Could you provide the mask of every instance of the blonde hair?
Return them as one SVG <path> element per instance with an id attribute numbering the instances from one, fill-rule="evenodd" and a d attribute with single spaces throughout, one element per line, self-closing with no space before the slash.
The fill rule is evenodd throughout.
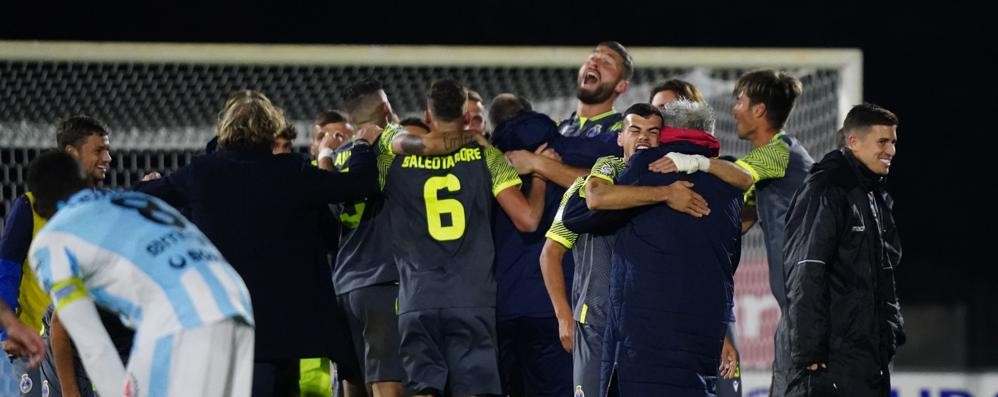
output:
<path id="1" fill-rule="evenodd" d="M 283 111 L 275 106 L 265 95 L 257 91 L 243 90 L 235 94 L 228 99 L 218 121 L 218 142 L 221 147 L 228 149 L 250 146 L 272 146 L 276 135 L 287 127 L 287 123 Z"/>

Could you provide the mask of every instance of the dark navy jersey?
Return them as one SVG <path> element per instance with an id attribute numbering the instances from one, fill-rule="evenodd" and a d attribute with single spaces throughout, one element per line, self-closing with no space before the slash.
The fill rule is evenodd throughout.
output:
<path id="1" fill-rule="evenodd" d="M 468 307 L 495 307 L 496 287 L 493 269 L 494 253 L 491 224 L 495 195 L 508 188 L 517 188 L 521 183 L 520 178 L 498 149 L 470 143 L 447 155 L 437 156 L 406 155 L 398 156 L 391 155 L 391 141 L 400 130 L 386 130 L 379 140 L 380 156 L 388 166 L 383 172 L 385 207 L 388 211 L 395 248 L 393 252 L 400 277 L 399 314 L 419 310 Z"/>
<path id="2" fill-rule="evenodd" d="M 558 130 L 561 135 L 567 137 L 582 137 L 591 138 L 596 137 L 604 133 L 618 133 L 622 127 L 623 116 L 614 110 L 611 110 L 602 114 L 588 118 L 580 116 L 576 113 L 573 113 L 570 118 L 563 120 L 559 124 Z"/>
<path id="3" fill-rule="evenodd" d="M 537 231 L 533 233 L 522 233 L 516 230 L 509 218 L 502 213 L 497 214 L 495 224 L 496 252 L 496 271 L 498 286 L 497 317 L 501 320 L 519 317 L 540 317 L 553 316 L 554 312 L 544 284 L 539 264 L 539 258 L 545 239 L 545 233 L 552 225 L 556 211 L 566 190 L 553 183 L 547 183 L 545 195 L 545 208 Z M 617 133 L 621 130 L 622 115 L 611 111 L 591 118 L 583 118 L 575 114 L 558 125 L 559 137 L 548 142 L 561 156 L 564 163 L 570 166 L 587 169 L 591 168 L 598 158 L 611 155 L 622 156 L 622 150 L 616 142 Z M 566 255 L 563 260 L 566 284 L 572 282 L 575 264 L 571 255 Z M 503 150 L 525 149 L 529 148 L 509 147 Z M 530 181 L 526 181 L 524 187 L 528 192 Z"/>
<path id="4" fill-rule="evenodd" d="M 392 252 L 393 239 L 382 195 L 375 195 L 366 200 L 334 205 L 334 212 L 340 221 L 341 229 L 338 252 L 333 270 L 333 281 L 337 294 L 344 294 L 359 288 L 381 284 L 398 282 L 398 273 Z M 356 141 L 351 141 L 338 148 L 333 155 L 333 164 L 339 172 L 349 172 L 349 159 Z M 385 133 L 389 134 L 401 127 L 393 124 L 386 127 Z"/>

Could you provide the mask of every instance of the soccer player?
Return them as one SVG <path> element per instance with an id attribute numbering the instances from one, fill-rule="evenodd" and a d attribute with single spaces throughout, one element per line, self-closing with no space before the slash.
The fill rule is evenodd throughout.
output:
<path id="1" fill-rule="evenodd" d="M 830 152 L 814 167 L 792 201 L 787 213 L 784 264 L 788 303 L 777 329 L 777 340 L 789 342 L 783 359 L 788 365 L 774 372 L 772 396 L 846 395 L 851 396 L 892 396 L 890 376 L 894 355 L 906 339 L 894 276 L 901 257 L 901 244 L 892 212 L 893 200 L 885 189 L 884 178 L 888 175 L 898 140 L 898 118 L 892 112 L 876 105 L 864 103 L 853 107 L 846 116 L 840 132 L 846 146 Z"/>
<path id="2" fill-rule="evenodd" d="M 450 395 L 465 396 L 501 393 L 496 353 L 495 317 L 496 285 L 492 269 L 494 250 L 490 223 L 495 201 L 520 230 L 531 231 L 537 228 L 543 208 L 543 181 L 535 177 L 536 188 L 525 198 L 518 188 L 522 181 L 498 150 L 475 142 L 464 144 L 443 156 L 407 155 L 398 157 L 391 152 L 396 149 L 422 149 L 419 138 L 395 128 L 387 128 L 379 140 L 379 150 L 389 165 L 385 181 L 386 204 L 393 234 L 405 237 L 396 239 L 394 253 L 400 276 L 399 303 L 399 325 L 403 363 L 413 390 L 419 395 L 441 395 L 446 389 Z M 462 86 L 452 79 L 433 82 L 428 95 L 426 117 L 432 133 L 459 142 L 468 119 L 465 107 L 466 94 Z"/>
<path id="3" fill-rule="evenodd" d="M 568 139 L 573 151 L 589 155 L 577 156 L 563 151 L 557 153 L 563 162 L 528 150 L 507 151 L 506 156 L 521 175 L 537 173 L 553 183 L 548 186 L 546 206 L 539 233 L 517 233 L 504 216 L 497 216 L 495 229 L 497 253 L 496 266 L 498 297 L 497 316 L 499 320 L 500 356 L 506 393 L 535 396 L 558 396 L 571 394 L 571 356 L 562 349 L 558 334 L 558 323 L 546 293 L 538 259 L 545 241 L 544 232 L 549 228 L 564 190 L 578 177 L 586 174 L 598 158 L 610 155 L 621 156 L 621 150 L 616 141 L 622 125 L 622 117 L 613 107 L 615 100 L 628 89 L 633 70 L 633 60 L 621 43 L 606 41 L 595 46 L 584 63 L 580 66 L 577 77 L 577 111 L 558 125 L 557 133 Z M 569 255 L 565 260 L 565 278 L 570 279 L 573 266 Z M 525 189 L 533 189 L 532 182 L 526 181 Z"/>
<path id="4" fill-rule="evenodd" d="M 341 224 L 339 248 L 332 274 L 338 303 L 346 315 L 355 352 L 361 365 L 361 379 L 343 379 L 343 389 L 348 396 L 365 395 L 367 385 L 375 397 L 401 396 L 403 392 L 404 371 L 399 353 L 399 340 L 396 310 L 399 278 L 393 255 L 393 232 L 389 224 L 382 194 L 374 194 L 363 200 L 335 205 L 335 212 Z M 387 96 L 379 83 L 373 80 L 365 80 L 353 85 L 346 90 L 344 103 L 349 119 L 363 122 L 370 119 L 377 127 L 397 129 Z M 320 144 L 319 167 L 342 173 L 350 173 L 349 160 L 355 146 L 368 145 L 366 141 L 349 140 L 343 144 L 336 136 L 327 135 Z"/>
<path id="5" fill-rule="evenodd" d="M 33 207 L 34 197 L 32 192 L 28 192 L 15 202 L 4 228 L 3 237 L 0 241 L 0 289 L 4 298 L 18 309 L 21 320 L 37 332 L 42 329 L 48 348 L 64 354 L 57 356 L 47 353 L 40 369 L 25 369 L 23 358 L 17 358 L 12 362 L 17 370 L 19 391 L 26 396 L 40 396 L 45 389 L 54 389 L 57 393 L 60 385 L 55 378 L 55 367 L 57 363 L 67 369 L 65 377 L 72 377 L 74 352 L 64 331 L 57 322 L 50 327 L 43 319 L 46 309 L 52 302 L 38 284 L 27 262 L 28 249 L 32 239 L 44 225 L 45 221 Z M 89 186 L 97 187 L 103 180 L 111 163 L 109 129 L 102 121 L 86 116 L 73 116 L 59 123 L 56 133 L 56 146 L 77 160 L 84 171 Z M 102 310 L 102 315 L 108 328 L 118 342 L 132 335 L 121 326 L 119 321 Z M 74 379 L 68 379 L 68 384 L 72 388 Z M 126 341 L 122 347 L 126 350 L 130 342 Z M 79 380 L 83 383 L 87 382 L 83 375 Z"/>
<path id="6" fill-rule="evenodd" d="M 753 148 L 736 163 L 751 173 L 755 184 L 746 195 L 745 206 L 742 216 L 742 232 L 746 232 L 758 221 L 762 228 L 766 250 L 771 290 L 780 308 L 782 315 L 786 314 L 787 296 L 783 266 L 786 215 L 793 196 L 803 183 L 814 162 L 804 146 L 796 138 L 782 130 L 792 110 L 795 99 L 801 95 L 803 87 L 798 79 L 786 73 L 768 69 L 747 72 L 738 79 L 733 92 L 736 102 L 731 111 L 735 119 L 738 136 L 752 143 Z M 774 373 L 787 369 L 789 365 L 783 358 L 789 357 L 784 350 L 790 341 L 778 340 L 774 335 Z"/>
<path id="7" fill-rule="evenodd" d="M 329 109 L 319 113 L 316 117 L 310 144 L 310 155 L 316 160 L 321 147 L 320 143 L 326 135 L 332 135 L 333 143 L 329 146 L 334 149 L 340 145 L 349 141 L 354 135 L 354 131 L 353 126 L 348 123 L 348 117 L 343 111 L 335 109 Z"/>
<path id="8" fill-rule="evenodd" d="M 482 131 L 486 137 L 490 136 L 492 126 L 488 124 L 488 114 L 481 95 L 476 91 L 469 89 L 467 99 L 467 111 L 470 117 L 470 121 L 466 129 L 473 130 Z"/>
<path id="9" fill-rule="evenodd" d="M 677 99 L 683 99 L 707 104 L 702 93 L 692 84 L 683 80 L 677 79 L 670 79 L 657 84 L 651 91 L 649 102 L 654 106 L 661 108 L 666 104 Z"/>
<path id="10" fill-rule="evenodd" d="M 763 229 L 769 265 L 770 283 L 773 294 L 782 309 L 787 305 L 782 272 L 782 256 L 784 237 L 785 215 L 793 194 L 800 187 L 813 163 L 813 159 L 798 140 L 785 132 L 783 128 L 792 110 L 795 99 L 801 95 L 803 88 L 800 81 L 787 73 L 769 69 L 750 71 L 739 78 L 733 91 L 736 101 L 731 111 L 734 117 L 739 138 L 750 141 L 754 148 L 736 162 L 751 173 L 755 184 L 746 196 L 746 209 L 743 222 L 743 231 L 747 231 L 758 221 Z"/>
<path id="11" fill-rule="evenodd" d="M 569 200 L 580 200 L 584 204 L 587 196 L 585 192 L 590 183 L 597 186 L 604 182 L 612 183 L 617 173 L 623 169 L 631 155 L 638 150 L 657 146 L 663 118 L 648 104 L 637 104 L 627 109 L 624 114 L 623 132 L 618 135 L 618 142 L 623 149 L 624 157 L 609 156 L 599 159 L 588 176 L 578 178 L 566 192 L 550 229 L 540 259 L 540 265 L 548 293 L 558 319 L 560 340 L 563 348 L 573 354 L 573 382 L 575 395 L 597 395 L 599 387 L 603 331 L 606 323 L 607 295 L 609 288 L 609 266 L 614 239 L 612 233 L 586 233 L 579 235 L 566 228 L 562 219 L 581 215 L 578 205 L 569 206 Z M 679 207 L 685 201 L 696 201 L 698 196 L 682 183 L 671 186 L 635 188 L 654 197 L 651 202 L 671 202 Z M 575 265 L 570 304 L 562 275 L 563 257 L 568 250 L 572 250 Z"/>
<path id="12" fill-rule="evenodd" d="M 698 205 L 693 212 L 657 205 L 625 211 L 600 211 L 585 217 L 564 220 L 566 227 L 577 232 L 591 232 L 609 227 L 616 230 L 616 242 L 613 248 L 606 333 L 604 337 L 601 395 L 704 395 L 712 391 L 717 377 L 726 322 L 731 321 L 732 276 L 738 259 L 738 220 L 741 192 L 721 178 L 706 174 L 652 173 L 648 168 L 650 162 L 664 154 L 676 152 L 715 157 L 720 145 L 709 133 L 691 125 L 676 127 L 670 119 L 658 138 L 664 145 L 636 152 L 625 169 L 618 174 L 614 183 L 598 183 L 586 189 L 586 200 L 590 209 L 629 209 L 637 203 L 653 204 L 656 196 L 646 187 L 680 183 L 695 188 L 711 205 L 710 211 Z M 686 101 L 677 101 L 667 105 L 701 112 L 686 112 L 679 120 L 703 120 L 704 105 Z M 606 219 L 608 214 L 619 218 Z"/>
<path id="13" fill-rule="evenodd" d="M 100 395 L 148 396 L 171 395 L 247 396 L 251 387 L 254 335 L 252 310 L 248 291 L 240 278 L 205 235 L 166 203 L 141 193 L 87 190 L 78 163 L 64 153 L 51 152 L 38 156 L 29 169 L 28 186 L 36 195 L 38 213 L 49 220 L 30 247 L 30 264 L 40 283 L 51 297 Z M 137 330 L 133 351 L 126 369 L 99 319 L 95 303 L 116 312 Z"/>
<path id="14" fill-rule="evenodd" d="M 275 135 L 274 143 L 272 149 L 272 154 L 281 154 L 292 153 L 294 149 L 293 143 L 297 136 L 297 132 L 294 126 L 290 122 L 290 120 L 286 122 L 286 127 Z"/>

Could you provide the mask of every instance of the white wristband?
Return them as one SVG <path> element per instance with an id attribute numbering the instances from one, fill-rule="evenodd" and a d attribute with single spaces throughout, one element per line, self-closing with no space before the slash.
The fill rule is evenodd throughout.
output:
<path id="1" fill-rule="evenodd" d="M 332 158 L 332 155 L 334 151 L 333 149 L 326 147 L 322 147 L 324 148 L 321 148 L 317 157 L 317 160 L 322 160 L 322 159 L 327 157 Z"/>
<path id="2" fill-rule="evenodd" d="M 691 155 L 674 152 L 670 152 L 665 156 L 671 159 L 676 166 L 678 171 L 690 174 L 700 171 L 707 172 L 710 166 L 710 160 L 704 156 L 700 155 Z"/>

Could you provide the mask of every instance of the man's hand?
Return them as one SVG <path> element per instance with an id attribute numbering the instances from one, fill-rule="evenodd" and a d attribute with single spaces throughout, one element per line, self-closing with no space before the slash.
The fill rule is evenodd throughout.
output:
<path id="1" fill-rule="evenodd" d="M 534 153 L 543 157 L 556 161 L 560 163 L 562 161 L 560 155 L 553 149 L 548 147 L 548 143 L 544 143 L 537 148 Z"/>
<path id="2" fill-rule="evenodd" d="M 664 156 L 659 159 L 649 164 L 649 170 L 653 172 L 660 173 L 667 173 L 679 171 L 672 159 L 667 156 Z"/>
<path id="3" fill-rule="evenodd" d="M 383 130 L 381 127 L 375 124 L 367 124 L 358 129 L 355 134 L 355 140 L 364 140 L 369 144 L 373 145 L 380 135 Z M 323 142 L 326 142 L 326 138 L 330 136 L 330 134 L 328 134 L 323 138 Z M 337 148 L 340 144 L 336 144 Z"/>
<path id="4" fill-rule="evenodd" d="M 10 355 L 18 357 L 25 357 L 29 359 L 28 368 L 36 368 L 44 356 L 45 352 L 45 346 L 44 342 L 37 332 L 21 322 L 10 312 L 6 312 L 0 315 L 0 322 L 7 333 L 9 339 L 3 342 L 3 349 Z"/>
<path id="5" fill-rule="evenodd" d="M 807 365 L 807 369 L 811 371 L 816 371 L 820 368 L 825 369 L 828 367 L 825 363 L 814 363 L 808 366 Z"/>
<path id="6" fill-rule="evenodd" d="M 562 346 L 565 351 L 569 353 L 573 352 L 574 328 L 574 321 L 573 317 L 570 313 L 566 316 L 562 317 L 558 317 L 559 337 Z"/>
<path id="7" fill-rule="evenodd" d="M 140 180 L 143 181 L 150 181 L 159 179 L 162 177 L 160 173 L 155 171 L 151 172 L 150 172 L 143 176 L 144 177 Z"/>
<path id="8" fill-rule="evenodd" d="M 520 175 L 525 175 L 534 172 L 534 161 L 538 155 L 525 150 L 515 150 L 504 153 L 505 154 L 510 165 L 514 167 Z"/>
<path id="9" fill-rule="evenodd" d="M 739 363 L 738 353 L 729 338 L 725 336 L 722 348 L 721 357 L 721 364 L 719 368 L 719 372 L 723 379 L 733 379 L 736 375 Z"/>
<path id="10" fill-rule="evenodd" d="M 692 190 L 693 183 L 686 181 L 676 181 L 669 185 L 660 187 L 664 193 L 663 201 L 671 208 L 677 211 L 685 213 L 698 218 L 709 214 L 710 212 L 708 205 L 701 195 Z"/>

